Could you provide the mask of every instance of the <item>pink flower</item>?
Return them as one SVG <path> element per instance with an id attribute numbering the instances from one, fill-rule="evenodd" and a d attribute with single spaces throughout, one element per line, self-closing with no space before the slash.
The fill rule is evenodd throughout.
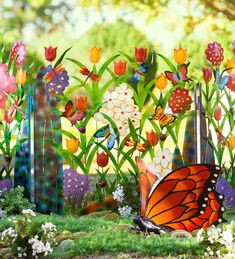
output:
<path id="1" fill-rule="evenodd" d="M 17 58 L 15 64 L 15 65 L 20 66 L 22 66 L 24 63 L 26 59 L 26 45 L 21 41 L 19 40 L 15 42 L 11 50 L 11 55 L 10 59 L 13 60 L 17 55 Z"/>
<path id="2" fill-rule="evenodd" d="M 4 63 L 3 65 L 0 61 L 0 108 L 3 109 L 5 108 L 7 99 L 7 95 L 5 94 L 14 93 L 16 90 L 15 80 L 14 76 L 9 75 L 7 66 Z"/>
<path id="3" fill-rule="evenodd" d="M 10 108 L 6 110 L 5 115 L 5 120 L 8 124 L 12 123 L 15 117 L 16 113 L 16 108 L 17 107 L 14 106 L 10 107 Z"/>

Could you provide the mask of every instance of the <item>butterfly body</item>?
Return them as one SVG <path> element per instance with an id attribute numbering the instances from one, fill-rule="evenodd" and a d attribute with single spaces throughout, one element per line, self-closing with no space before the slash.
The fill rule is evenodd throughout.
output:
<path id="1" fill-rule="evenodd" d="M 175 170 L 170 173 L 163 178 L 157 179 L 153 185 L 153 182 L 152 173 L 140 158 L 136 158 L 137 163 L 140 175 L 140 199 L 141 201 L 140 218 L 134 220 L 141 230 L 143 229 L 147 232 L 152 232 L 156 228 L 151 225 L 155 225 L 160 230 L 167 231 L 178 230 L 182 230 L 190 232 L 196 229 L 207 228 L 212 224 L 216 225 L 219 223 L 224 221 L 222 216 L 225 209 L 222 205 L 224 196 L 215 191 L 215 185 L 218 178 L 222 171 L 220 167 L 213 165 L 192 165 Z"/>
<path id="2" fill-rule="evenodd" d="M 180 81 L 186 82 L 190 81 L 189 80 L 187 76 L 187 67 L 184 63 L 182 66 L 181 64 L 179 71 L 176 73 L 174 73 L 170 71 L 165 71 L 165 74 L 167 78 L 171 81 L 173 85 L 177 85 Z"/>
<path id="3" fill-rule="evenodd" d="M 138 84 L 141 79 L 142 76 L 143 78 L 144 74 L 145 73 L 146 73 L 148 69 L 146 65 L 145 67 L 145 63 L 141 63 L 138 70 L 136 70 L 132 77 L 131 76 L 130 82 L 134 82 L 132 83 Z"/>
<path id="4" fill-rule="evenodd" d="M 137 142 L 129 138 L 126 138 L 125 141 L 124 145 L 130 147 L 132 147 L 137 150 L 141 152 L 145 152 L 145 151 L 147 147 L 147 145 L 140 143 Z"/>
<path id="5" fill-rule="evenodd" d="M 98 138 L 102 138 L 107 139 L 107 148 L 110 150 L 114 147 L 115 143 L 116 139 L 117 141 L 118 136 L 115 132 L 111 133 L 111 131 L 109 125 L 107 125 L 103 127 L 102 128 L 95 132 L 94 137 Z"/>
<path id="6" fill-rule="evenodd" d="M 172 114 L 168 114 L 166 115 L 164 110 L 162 106 L 163 105 L 158 104 L 155 110 L 155 114 L 152 116 L 151 120 L 158 120 L 160 124 L 160 125 L 162 128 L 174 122 L 177 117 L 176 116 Z"/>
<path id="7" fill-rule="evenodd" d="M 69 101 L 68 101 L 65 107 L 65 111 L 62 113 L 61 117 L 65 117 L 65 118 L 69 119 L 72 125 L 73 126 L 77 121 L 81 121 L 86 115 L 86 113 L 82 111 L 78 111 L 75 109 L 73 104 L 71 100 Z"/>

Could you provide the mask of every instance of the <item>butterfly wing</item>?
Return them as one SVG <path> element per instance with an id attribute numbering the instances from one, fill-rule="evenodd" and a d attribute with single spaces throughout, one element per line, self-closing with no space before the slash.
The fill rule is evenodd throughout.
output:
<path id="1" fill-rule="evenodd" d="M 136 161 L 139 173 L 140 189 L 140 215 L 144 217 L 146 209 L 148 197 L 151 189 L 155 182 L 156 182 L 157 178 L 154 174 L 139 157 L 136 157 Z"/>
<path id="2" fill-rule="evenodd" d="M 221 91 L 224 89 L 227 84 L 229 80 L 229 76 L 225 76 L 221 78 L 223 79 L 220 80 L 219 86 Z"/>
<path id="3" fill-rule="evenodd" d="M 175 121 L 175 120 L 177 117 L 173 115 L 169 114 L 171 115 L 165 115 L 161 118 L 159 122 L 161 127 L 163 128 L 164 127 L 170 124 Z"/>
<path id="4" fill-rule="evenodd" d="M 146 73 L 148 69 L 148 67 L 144 64 L 146 63 L 142 63 L 139 67 L 139 71 L 143 73 Z"/>
<path id="5" fill-rule="evenodd" d="M 67 102 L 65 108 L 65 110 L 61 116 L 67 118 L 71 118 L 74 113 L 74 107 L 72 102 L 71 100 Z"/>
<path id="6" fill-rule="evenodd" d="M 193 166 L 184 167 L 173 171 L 161 180 L 158 185 L 154 186 L 149 197 L 145 216 L 156 223 L 157 225 L 161 225 L 178 229 L 176 223 L 180 223 L 184 221 L 189 221 L 204 214 L 208 205 L 204 201 L 209 198 L 210 193 L 214 191 L 215 184 L 219 176 L 222 171 L 220 167 L 211 165 L 191 165 Z M 190 226 L 186 229 L 190 230 Z M 218 221 L 218 218 L 214 219 Z"/>
<path id="7" fill-rule="evenodd" d="M 125 146 L 132 147 L 136 146 L 137 142 L 136 142 L 133 140 L 129 138 L 126 138 L 124 144 Z"/>
<path id="8" fill-rule="evenodd" d="M 130 82 L 137 84 L 138 84 L 141 78 L 141 75 L 139 73 L 135 72 L 132 76 L 130 80 Z"/>
<path id="9" fill-rule="evenodd" d="M 168 79 L 172 82 L 173 85 L 177 85 L 179 81 L 178 77 L 176 76 L 178 75 L 170 71 L 165 71 L 165 75 L 167 78 Z"/>
<path id="10" fill-rule="evenodd" d="M 155 114 L 153 115 L 152 120 L 159 120 L 163 117 L 164 113 L 164 110 L 161 104 L 158 104 L 155 110 Z"/>
<path id="11" fill-rule="evenodd" d="M 187 67 L 184 63 L 183 66 L 182 64 L 177 74 L 179 79 L 180 80 L 186 82 L 188 81 L 187 74 Z"/>
<path id="12" fill-rule="evenodd" d="M 110 133 L 110 129 L 109 125 L 107 125 L 103 127 L 96 131 L 94 135 L 95 138 L 105 138 L 109 137 Z"/>
<path id="13" fill-rule="evenodd" d="M 115 133 L 114 133 L 108 138 L 107 143 L 107 148 L 110 150 L 114 147 L 116 139 L 118 138 L 118 135 Z"/>
<path id="14" fill-rule="evenodd" d="M 86 76 L 90 75 L 91 72 L 90 71 L 87 67 L 83 66 L 82 66 L 80 71 L 79 71 L 82 75 L 86 75 Z"/>
<path id="15" fill-rule="evenodd" d="M 71 124 L 73 125 L 78 121 L 80 121 L 84 119 L 86 115 L 86 113 L 84 112 L 77 112 L 73 114 L 70 119 Z"/>

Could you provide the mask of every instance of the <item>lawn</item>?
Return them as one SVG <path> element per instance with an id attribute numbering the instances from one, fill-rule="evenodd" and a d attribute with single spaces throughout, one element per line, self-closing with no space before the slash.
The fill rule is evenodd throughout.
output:
<path id="1" fill-rule="evenodd" d="M 71 239 L 75 242 L 69 246 L 59 247 L 55 248 L 52 258 L 83 258 L 89 256 L 96 258 L 99 256 L 108 258 L 151 258 L 152 256 L 156 257 L 179 258 L 197 258 L 203 255 L 204 251 L 204 247 L 198 243 L 196 239 L 192 237 L 188 238 L 177 238 L 169 236 L 158 236 L 154 234 L 145 237 L 143 234 L 139 234 L 129 229 L 132 222 L 132 218 L 122 218 L 115 213 L 103 212 L 80 217 L 51 215 L 39 215 L 32 220 L 42 223 L 46 221 L 50 221 L 56 225 L 59 233 L 57 239 L 59 243 L 63 240 Z M 225 216 L 228 221 L 235 220 L 235 215 L 234 211 L 227 211 Z M 9 222 L 6 218 L 5 220 L 0 221 L 0 231 L 11 224 Z"/>

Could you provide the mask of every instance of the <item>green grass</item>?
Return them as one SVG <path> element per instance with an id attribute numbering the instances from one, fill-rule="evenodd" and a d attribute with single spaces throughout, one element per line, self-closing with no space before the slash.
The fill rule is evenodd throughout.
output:
<path id="1" fill-rule="evenodd" d="M 137 234 L 131 231 L 126 227 L 120 226 L 120 224 L 132 224 L 132 218 L 122 218 L 113 213 L 111 214 L 101 214 L 84 216 L 79 218 L 71 216 L 64 216 L 52 215 L 48 216 L 44 215 L 39 215 L 32 219 L 40 223 L 50 221 L 56 225 L 59 232 L 67 230 L 73 233 L 78 232 L 86 232 L 75 240 L 75 245 L 69 250 L 63 251 L 59 248 L 55 248 L 52 258 L 70 258 L 82 256 L 95 256 L 103 255 L 134 254 L 140 256 L 158 256 L 182 258 L 194 258 L 202 256 L 204 252 L 204 247 L 194 238 L 175 238 L 168 236 L 159 236 L 153 234 L 145 237 L 143 234 Z M 228 221 L 235 220 L 235 216 L 234 212 L 226 212 L 226 218 Z M 11 224 L 6 220 L 2 220 L 0 226 L 0 231 Z"/>

